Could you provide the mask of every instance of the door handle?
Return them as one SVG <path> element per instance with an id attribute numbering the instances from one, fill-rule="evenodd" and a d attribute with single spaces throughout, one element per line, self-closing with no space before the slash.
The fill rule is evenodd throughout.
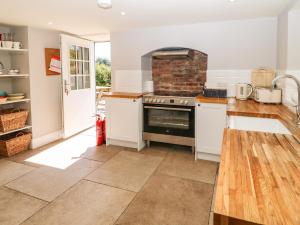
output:
<path id="1" fill-rule="evenodd" d="M 66 95 L 70 95 L 69 94 L 71 90 L 71 84 L 66 81 L 68 80 L 64 80 L 64 90 L 66 94 Z"/>

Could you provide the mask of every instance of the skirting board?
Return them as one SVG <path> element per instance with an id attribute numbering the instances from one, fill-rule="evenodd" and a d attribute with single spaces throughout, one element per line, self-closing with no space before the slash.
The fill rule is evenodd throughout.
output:
<path id="1" fill-rule="evenodd" d="M 196 152 L 195 157 L 196 161 L 198 159 L 211 161 L 220 162 L 220 155 L 211 154 L 207 153 L 200 152 Z"/>
<path id="2" fill-rule="evenodd" d="M 52 133 L 51 133 L 44 136 L 39 137 L 37 138 L 33 138 L 31 146 L 32 149 L 34 149 L 45 145 L 60 139 L 62 138 L 62 131 L 57 131 Z"/>
<path id="3" fill-rule="evenodd" d="M 140 141 L 140 143 L 126 141 L 111 139 L 112 138 L 107 138 L 106 141 L 106 145 L 113 145 L 125 147 L 131 148 L 135 148 L 139 151 L 145 147 L 145 143 L 144 141 Z"/>

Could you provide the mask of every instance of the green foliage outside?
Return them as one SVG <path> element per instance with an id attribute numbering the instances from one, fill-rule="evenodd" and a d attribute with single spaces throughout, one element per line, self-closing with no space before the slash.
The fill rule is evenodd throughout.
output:
<path id="1" fill-rule="evenodd" d="M 96 58 L 96 85 L 99 86 L 111 86 L 111 63 L 109 60 L 105 59 L 98 58 L 97 60 Z"/>

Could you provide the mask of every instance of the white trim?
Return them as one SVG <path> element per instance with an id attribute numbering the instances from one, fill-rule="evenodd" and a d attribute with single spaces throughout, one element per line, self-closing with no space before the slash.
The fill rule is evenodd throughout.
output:
<path id="1" fill-rule="evenodd" d="M 145 147 L 145 142 L 143 141 L 137 142 L 139 143 L 135 142 L 119 140 L 108 138 L 106 140 L 106 144 L 107 146 L 110 145 L 123 146 L 121 147 L 136 148 L 138 152 L 139 151 Z"/>
<path id="2" fill-rule="evenodd" d="M 62 131 L 60 131 L 62 130 L 58 131 L 36 138 L 33 138 L 31 146 L 33 150 L 34 149 L 40 147 L 55 141 L 61 139 L 62 137 Z"/>
<path id="3" fill-rule="evenodd" d="M 207 153 L 200 152 L 196 152 L 196 160 L 198 159 L 211 161 L 220 162 L 220 155 L 211 154 Z"/>

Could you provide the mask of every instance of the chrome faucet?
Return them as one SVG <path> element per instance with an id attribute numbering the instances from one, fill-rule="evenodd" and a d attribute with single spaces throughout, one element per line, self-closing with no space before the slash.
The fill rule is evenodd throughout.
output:
<path id="1" fill-rule="evenodd" d="M 297 121 L 298 126 L 300 126 L 300 84 L 299 80 L 295 77 L 291 75 L 281 75 L 274 78 L 276 79 L 273 79 L 272 84 L 272 91 L 275 88 L 277 81 L 281 79 L 288 78 L 294 80 L 297 86 L 298 94 L 298 102 L 296 106 L 294 107 L 296 107 Z"/>

